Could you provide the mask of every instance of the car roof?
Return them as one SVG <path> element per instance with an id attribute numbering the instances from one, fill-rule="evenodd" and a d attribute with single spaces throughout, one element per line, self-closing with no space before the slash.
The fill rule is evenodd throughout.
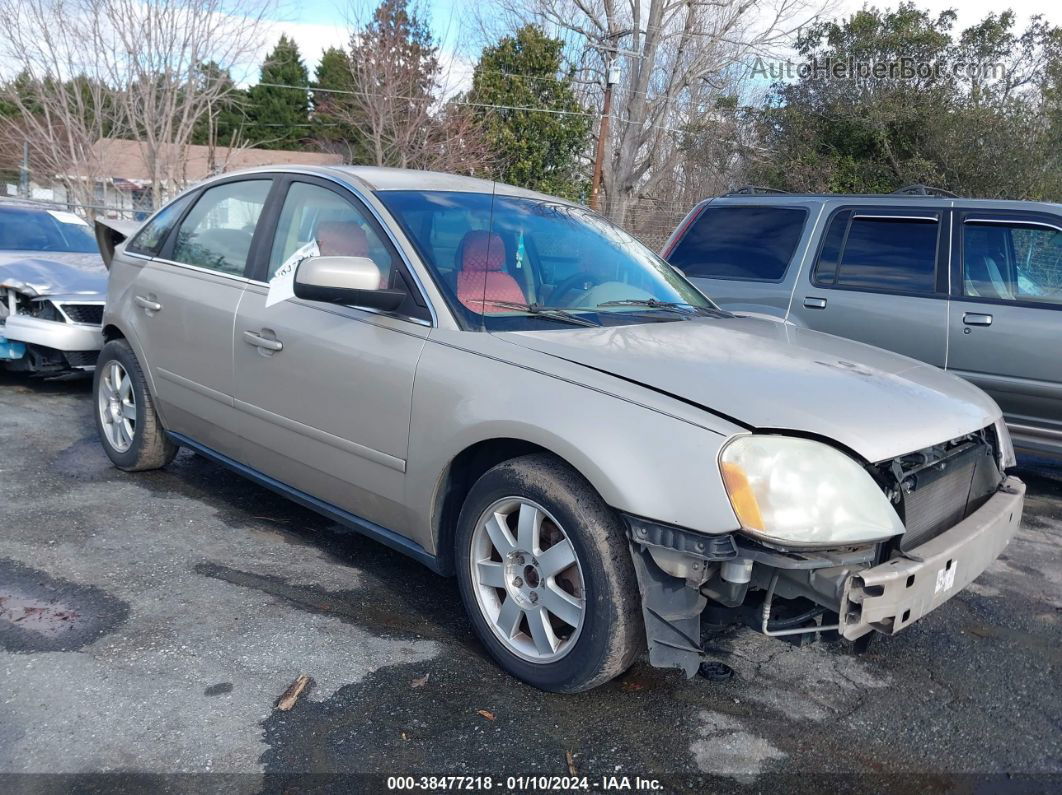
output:
<path id="1" fill-rule="evenodd" d="M 435 171 L 358 165 L 348 166 L 322 166 L 299 164 L 277 164 L 227 172 L 193 187 L 199 187 L 221 179 L 258 173 L 287 173 L 314 174 L 333 179 L 338 177 L 373 192 L 400 191 L 439 191 L 477 193 L 490 193 L 558 202 L 571 206 L 581 206 L 576 203 L 554 196 L 482 178 Z"/>
<path id="2" fill-rule="evenodd" d="M 49 203 L 36 201 L 19 197 L 0 197 L 0 210 L 6 209 L 33 210 L 44 212 L 50 209 L 66 209 L 66 205 L 60 205 Z"/>
<path id="3" fill-rule="evenodd" d="M 956 198 L 931 195 L 893 194 L 803 194 L 794 193 L 766 194 L 738 194 L 734 193 L 703 199 L 698 205 L 710 204 L 765 205 L 791 206 L 796 205 L 815 205 L 819 204 L 832 206 L 858 204 L 902 207 L 917 204 L 921 206 L 938 205 L 943 208 L 961 207 L 988 210 L 1007 210 L 1036 211 L 1057 214 L 1062 213 L 1062 204 L 1049 202 L 1000 199 Z"/>

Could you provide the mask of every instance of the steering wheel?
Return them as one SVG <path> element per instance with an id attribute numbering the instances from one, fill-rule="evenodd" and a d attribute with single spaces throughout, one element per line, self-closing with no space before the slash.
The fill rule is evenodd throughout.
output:
<path id="1" fill-rule="evenodd" d="M 566 294 L 576 289 L 586 291 L 602 283 L 603 279 L 596 274 L 580 272 L 565 279 L 556 286 L 550 296 L 550 304 L 556 306 L 565 306 L 559 299 Z"/>

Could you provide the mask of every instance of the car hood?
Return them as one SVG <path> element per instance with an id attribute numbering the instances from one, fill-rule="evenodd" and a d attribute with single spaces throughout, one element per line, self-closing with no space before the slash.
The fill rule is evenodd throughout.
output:
<path id="1" fill-rule="evenodd" d="M 976 387 L 935 367 L 863 344 L 779 322 L 738 317 L 565 330 L 506 332 L 495 335 L 511 343 L 604 372 L 691 403 L 751 429 L 797 431 L 833 439 L 874 463 L 970 433 L 993 423 L 1001 416 L 998 405 Z"/>
<path id="2" fill-rule="evenodd" d="M 0 251 L 0 287 L 7 287 L 32 297 L 54 294 L 105 295 L 107 288 L 107 272 L 98 253 L 72 253 L 29 251 L 23 252 Z"/>

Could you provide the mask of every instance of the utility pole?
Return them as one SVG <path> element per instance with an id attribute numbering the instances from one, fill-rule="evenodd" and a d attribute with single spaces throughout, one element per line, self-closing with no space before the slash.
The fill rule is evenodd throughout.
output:
<path id="1" fill-rule="evenodd" d="M 30 194 L 30 180 L 29 157 L 29 144 L 28 140 L 24 140 L 22 161 L 19 171 L 19 193 L 23 198 L 28 198 Z"/>
<path id="2" fill-rule="evenodd" d="M 591 188 L 590 207 L 596 211 L 600 212 L 600 192 L 603 168 L 608 136 L 613 84 L 619 83 L 620 71 L 619 65 L 614 56 L 609 60 L 604 96 L 602 116 L 600 120 Z"/>

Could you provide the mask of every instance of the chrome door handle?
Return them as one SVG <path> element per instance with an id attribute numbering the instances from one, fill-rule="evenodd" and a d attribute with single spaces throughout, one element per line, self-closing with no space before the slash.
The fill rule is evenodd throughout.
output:
<path id="1" fill-rule="evenodd" d="M 162 308 L 162 304 L 152 300 L 143 296 L 138 295 L 134 297 L 135 304 L 149 311 L 156 312 L 160 311 Z"/>
<path id="2" fill-rule="evenodd" d="M 967 312 L 964 312 L 963 317 L 963 324 L 970 326 L 991 326 L 994 317 L 990 314 Z"/>
<path id="3" fill-rule="evenodd" d="M 243 331 L 244 340 L 249 344 L 273 352 L 280 352 L 283 348 L 283 344 L 278 340 L 269 339 L 251 331 Z"/>
<path id="4" fill-rule="evenodd" d="M 827 299 L 819 297 L 806 296 L 803 301 L 803 305 L 805 308 L 816 309 L 824 309 L 827 304 Z"/>

